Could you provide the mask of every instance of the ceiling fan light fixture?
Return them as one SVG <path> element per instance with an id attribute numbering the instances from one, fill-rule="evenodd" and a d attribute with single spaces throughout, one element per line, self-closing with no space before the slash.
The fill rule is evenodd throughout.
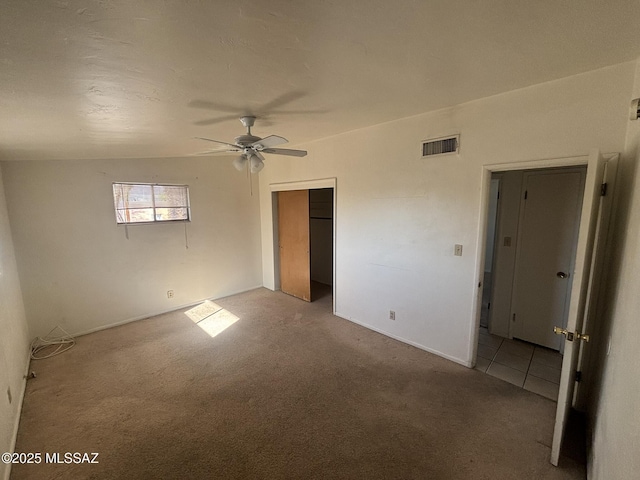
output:
<path id="1" fill-rule="evenodd" d="M 242 123 L 247 129 L 247 134 L 235 137 L 235 143 L 230 143 L 218 140 L 201 137 L 196 138 L 217 144 L 221 149 L 221 145 L 226 146 L 225 150 L 212 151 L 211 153 L 219 153 L 227 155 L 233 152 L 241 154 L 232 161 L 232 165 L 240 172 L 248 166 L 251 173 L 259 173 L 264 167 L 264 157 L 261 152 L 278 155 L 282 155 L 300 157 L 306 156 L 307 152 L 303 150 L 299 150 L 280 148 L 273 148 L 289 142 L 286 138 L 276 135 L 270 135 L 264 138 L 258 137 L 251 134 L 251 128 L 254 124 L 256 117 L 249 115 L 240 118 Z"/>
<path id="2" fill-rule="evenodd" d="M 264 167 L 264 163 L 256 154 L 250 156 L 250 172 L 253 173 L 259 173 Z"/>
<path id="3" fill-rule="evenodd" d="M 244 155 L 240 155 L 233 161 L 233 165 L 238 171 L 242 171 L 245 167 L 247 160 L 246 156 Z"/>

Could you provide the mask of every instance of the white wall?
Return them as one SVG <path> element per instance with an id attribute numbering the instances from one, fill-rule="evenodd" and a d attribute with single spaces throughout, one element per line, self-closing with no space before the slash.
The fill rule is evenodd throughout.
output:
<path id="1" fill-rule="evenodd" d="M 24 162 L 7 162 L 3 164 L 8 205 L 26 310 L 31 336 L 44 335 L 58 324 L 73 334 L 85 332 L 105 326 L 170 310 L 211 297 L 220 297 L 261 285 L 259 212 L 257 184 L 251 197 L 247 177 L 237 172 L 226 159 L 194 158 Z M 193 220 L 186 225 L 189 249 L 185 248 L 185 228 L 184 223 L 129 226 L 129 240 L 125 236 L 125 228 L 115 223 L 111 183 L 117 181 L 189 184 Z M 176 297 L 168 300 L 166 291 L 173 289 Z"/>
<path id="2" fill-rule="evenodd" d="M 29 347 L 28 332 L 10 227 L 6 206 L 2 177 L 2 173 L 0 169 L 0 453 L 12 451 L 24 388 L 24 376 L 27 370 Z M 8 478 L 9 466 L 0 462 L 0 478 Z"/>
<path id="3" fill-rule="evenodd" d="M 640 121 L 628 121 L 627 145 L 618 176 L 619 195 L 614 236 L 613 255 L 609 277 L 605 315 L 600 319 L 603 323 L 596 338 L 599 347 L 591 366 L 599 376 L 592 391 L 591 421 L 593 429 L 588 478 L 595 480 L 619 479 L 626 480 L 636 479 L 640 470 L 640 372 L 638 358 L 638 342 L 640 338 L 640 247 Z M 628 101 L 640 96 L 640 60 L 637 69 L 634 91 L 628 95 Z"/>
<path id="4" fill-rule="evenodd" d="M 272 210 L 268 184 L 331 177 L 337 177 L 336 260 L 336 311 L 338 315 L 467 365 L 472 364 L 478 277 L 480 217 L 482 165 L 581 155 L 596 147 L 605 152 L 622 151 L 625 144 L 626 121 L 634 68 L 631 62 L 491 97 L 448 109 L 370 127 L 300 146 L 310 151 L 308 157 L 297 159 L 271 157 L 261 176 L 261 201 L 263 272 L 265 286 L 274 288 Z M 452 133 L 461 133 L 461 155 L 423 160 L 419 159 L 420 141 Z M 452 252 L 456 243 L 464 244 L 463 257 L 455 257 Z M 396 310 L 396 322 L 388 320 L 389 310 Z"/>

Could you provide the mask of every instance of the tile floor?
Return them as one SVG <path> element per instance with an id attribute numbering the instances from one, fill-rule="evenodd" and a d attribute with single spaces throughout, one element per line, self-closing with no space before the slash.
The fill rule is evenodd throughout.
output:
<path id="1" fill-rule="evenodd" d="M 557 401 L 562 360 L 562 356 L 556 351 L 517 340 L 512 340 L 489 334 L 487 328 L 481 327 L 480 331 L 476 369 L 552 400 Z"/>

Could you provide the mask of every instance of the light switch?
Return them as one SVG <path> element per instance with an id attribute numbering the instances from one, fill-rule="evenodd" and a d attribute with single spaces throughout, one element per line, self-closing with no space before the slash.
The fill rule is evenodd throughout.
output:
<path id="1" fill-rule="evenodd" d="M 503 245 L 506 247 L 510 247 L 511 245 L 511 237 L 507 236 L 503 238 L 505 239 L 504 240 Z"/>
<path id="2" fill-rule="evenodd" d="M 454 253 L 455 256 L 462 256 L 462 249 L 464 247 L 460 244 L 455 244 Z"/>

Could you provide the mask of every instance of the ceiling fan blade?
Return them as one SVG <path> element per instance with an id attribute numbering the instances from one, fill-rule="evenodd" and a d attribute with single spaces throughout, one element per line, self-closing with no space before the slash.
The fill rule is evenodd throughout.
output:
<path id="1" fill-rule="evenodd" d="M 307 156 L 307 151 L 301 150 L 290 149 L 272 148 L 267 148 L 262 150 L 262 152 L 266 153 L 282 155 L 301 157 Z"/>
<path id="2" fill-rule="evenodd" d="M 202 126 L 211 125 L 234 119 L 238 119 L 236 115 L 226 115 L 228 116 L 206 119 L 194 122 L 192 124 Z"/>
<path id="3" fill-rule="evenodd" d="M 188 103 L 189 107 L 206 109 L 224 112 L 233 113 L 237 113 L 243 109 L 236 106 L 220 103 L 203 100 L 194 100 Z M 237 118 L 236 114 L 233 118 Z"/>
<path id="4" fill-rule="evenodd" d="M 189 154 L 189 156 L 206 156 L 214 154 L 212 153 L 214 152 L 205 151 L 203 152 L 198 152 Z"/>
<path id="5" fill-rule="evenodd" d="M 242 147 L 234 144 L 232 144 L 225 142 L 206 138 L 200 137 L 194 137 L 194 138 L 207 141 L 216 143 L 224 145 L 231 147 L 232 150 L 229 151 L 242 151 L 243 149 Z"/>
<path id="6" fill-rule="evenodd" d="M 314 114 L 323 114 L 328 112 L 328 110 L 289 110 L 283 111 L 277 110 L 273 110 L 268 113 L 271 115 L 283 115 Z"/>
<path id="7" fill-rule="evenodd" d="M 292 91 L 281 95 L 263 105 L 258 109 L 261 111 L 267 113 L 271 110 L 291 102 L 306 95 L 306 93 L 302 91 Z"/>
<path id="8" fill-rule="evenodd" d="M 211 150 L 213 151 L 208 151 L 198 152 L 190 155 L 200 156 L 204 156 L 225 155 L 229 155 L 236 154 L 239 152 L 236 150 Z"/>
<path id="9" fill-rule="evenodd" d="M 269 148 L 273 146 L 280 145 L 288 142 L 288 140 L 282 137 L 275 135 L 271 135 L 255 142 L 249 145 L 254 147 L 258 150 L 264 150 L 265 148 Z"/>

